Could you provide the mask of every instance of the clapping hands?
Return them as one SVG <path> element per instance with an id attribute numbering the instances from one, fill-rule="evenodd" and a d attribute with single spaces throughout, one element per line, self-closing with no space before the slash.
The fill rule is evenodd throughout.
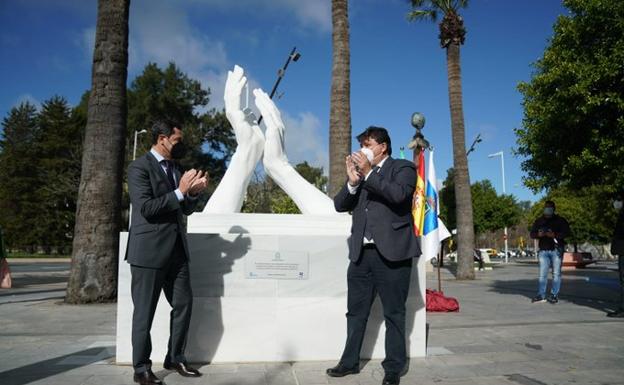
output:
<path id="1" fill-rule="evenodd" d="M 180 179 L 179 187 L 181 194 L 195 196 L 199 194 L 205 190 L 208 184 L 209 178 L 208 174 L 205 172 L 192 169 L 185 172 Z"/>

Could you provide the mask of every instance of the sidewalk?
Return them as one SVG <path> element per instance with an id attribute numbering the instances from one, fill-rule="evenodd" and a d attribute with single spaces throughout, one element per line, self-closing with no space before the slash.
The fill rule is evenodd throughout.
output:
<path id="1" fill-rule="evenodd" d="M 478 272 L 476 281 L 456 281 L 448 271 L 442 270 L 444 294 L 458 298 L 462 309 L 458 314 L 428 314 L 428 357 L 411 359 L 409 372 L 400 380 L 402 384 L 472 385 L 489 385 L 624 384 L 624 321 L 605 317 L 605 310 L 614 308 L 617 295 L 613 285 L 617 276 L 613 265 L 600 264 L 583 270 L 564 272 L 561 299 L 558 305 L 529 303 L 536 287 L 537 265 L 511 264 L 495 267 L 493 271 Z M 0 291 L 0 385 L 46 384 L 132 384 L 132 367 L 114 365 L 115 343 L 115 304 L 72 306 L 62 304 L 58 298 L 36 299 L 34 291 L 63 295 L 69 264 L 58 265 L 25 262 L 11 264 L 17 288 Z M 155 365 L 154 370 L 168 385 L 181 384 L 245 385 L 381 384 L 383 373 L 378 360 L 364 362 L 361 374 L 336 379 L 327 377 L 324 371 L 337 362 L 261 363 L 204 365 L 200 369 L 205 375 L 198 379 L 188 379 Z M 437 288 L 436 272 L 428 274 L 428 288 Z M 14 300 L 2 302 L 3 297 Z"/>

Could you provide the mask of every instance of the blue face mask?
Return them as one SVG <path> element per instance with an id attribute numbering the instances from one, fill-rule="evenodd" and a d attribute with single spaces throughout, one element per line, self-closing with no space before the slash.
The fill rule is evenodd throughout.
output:
<path id="1" fill-rule="evenodd" d="M 554 213 L 554 208 L 552 207 L 545 207 L 543 213 L 544 211 L 544 215 L 548 216 L 552 216 Z"/>

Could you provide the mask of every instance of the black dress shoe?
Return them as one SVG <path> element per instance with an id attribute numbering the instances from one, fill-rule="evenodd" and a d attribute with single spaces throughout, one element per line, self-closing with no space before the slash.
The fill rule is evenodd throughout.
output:
<path id="1" fill-rule="evenodd" d="M 400 377 L 399 374 L 395 373 L 386 373 L 383 380 L 382 385 L 399 385 L 400 381 Z"/>
<path id="2" fill-rule="evenodd" d="M 343 377 L 347 375 L 354 374 L 356 374 L 360 372 L 359 367 L 355 366 L 356 367 L 349 368 L 340 363 L 337 366 L 330 368 L 327 369 L 326 372 L 327 375 L 333 377 Z"/>
<path id="3" fill-rule="evenodd" d="M 185 363 L 171 363 L 165 362 L 163 365 L 164 369 L 171 370 L 176 370 L 181 376 L 188 377 L 200 377 L 202 374 L 197 370 L 189 366 Z"/>
<path id="4" fill-rule="evenodd" d="M 618 309 L 618 310 L 611 312 L 610 311 L 607 315 L 607 317 L 618 318 L 624 318 L 624 309 Z"/>
<path id="5" fill-rule="evenodd" d="M 156 377 L 152 371 L 148 369 L 147 371 L 140 373 L 135 373 L 133 377 L 134 382 L 138 383 L 141 385 L 161 385 L 164 383 L 157 377 Z"/>

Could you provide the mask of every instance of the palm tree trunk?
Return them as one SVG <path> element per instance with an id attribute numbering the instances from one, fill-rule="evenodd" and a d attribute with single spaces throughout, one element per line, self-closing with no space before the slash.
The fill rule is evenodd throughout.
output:
<path id="1" fill-rule="evenodd" d="M 345 157 L 351 153 L 351 123 L 350 100 L 350 56 L 348 10 L 348 0 L 332 0 L 332 24 L 333 28 L 332 37 L 333 54 L 332 59 L 332 76 L 330 110 L 329 160 L 329 183 L 328 194 L 333 197 L 346 181 L 346 173 L 344 163 Z"/>
<path id="2" fill-rule="evenodd" d="M 447 48 L 447 61 L 449 96 L 450 103 L 455 179 L 456 216 L 458 240 L 457 259 L 458 263 L 457 274 L 457 279 L 474 279 L 473 257 L 474 239 L 473 214 L 469 173 L 466 153 L 462 93 L 459 43 L 451 43 Z"/>
<path id="3" fill-rule="evenodd" d="M 82 303 L 112 301 L 116 299 L 122 180 L 125 147 L 127 111 L 126 90 L 128 55 L 128 21 L 130 0 L 99 0 L 95 45 L 92 70 L 92 84 L 89 102 L 82 163 L 81 179 L 79 188 L 70 277 L 65 300 L 69 303 Z"/>

